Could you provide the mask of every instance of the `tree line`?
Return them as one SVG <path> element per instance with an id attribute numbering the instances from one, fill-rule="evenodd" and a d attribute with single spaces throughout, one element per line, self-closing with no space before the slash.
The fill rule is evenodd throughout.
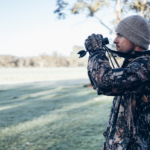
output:
<path id="1" fill-rule="evenodd" d="M 82 46 L 74 46 L 72 51 L 69 57 L 60 55 L 56 52 L 54 52 L 50 55 L 44 54 L 38 56 L 30 57 L 18 57 L 10 55 L 0 55 L 0 67 L 72 67 L 87 66 L 87 57 L 80 59 L 79 58 L 77 54 L 77 52 L 84 49 Z"/>

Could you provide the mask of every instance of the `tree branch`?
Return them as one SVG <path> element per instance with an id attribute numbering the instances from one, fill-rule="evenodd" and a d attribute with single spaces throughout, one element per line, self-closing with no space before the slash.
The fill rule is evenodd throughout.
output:
<path id="1" fill-rule="evenodd" d="M 95 16 L 96 20 L 97 18 L 101 24 L 111 32 L 109 33 L 114 33 L 114 31 L 107 26 L 98 16 Z"/>

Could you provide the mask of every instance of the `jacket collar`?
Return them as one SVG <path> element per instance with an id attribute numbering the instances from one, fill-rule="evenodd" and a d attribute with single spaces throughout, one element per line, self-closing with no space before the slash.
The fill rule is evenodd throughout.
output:
<path id="1" fill-rule="evenodd" d="M 143 56 L 150 56 L 150 50 L 146 50 L 148 51 L 134 51 L 130 54 L 128 56 L 126 55 L 128 57 L 124 57 L 125 59 L 121 67 L 123 68 L 127 66 L 130 62 L 134 60 L 135 58 Z M 125 56 L 125 55 L 124 54 L 124 56 Z"/>
<path id="2" fill-rule="evenodd" d="M 120 57 L 126 58 L 130 59 L 128 58 L 133 58 L 140 57 L 142 55 L 149 55 L 150 57 L 150 50 L 142 51 L 134 51 L 131 53 L 125 53 L 113 50 L 109 50 L 113 53 L 116 54 Z"/>

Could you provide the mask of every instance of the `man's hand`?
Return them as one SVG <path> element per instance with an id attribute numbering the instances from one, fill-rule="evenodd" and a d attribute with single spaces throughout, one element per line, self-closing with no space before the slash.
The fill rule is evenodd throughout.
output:
<path id="1" fill-rule="evenodd" d="M 92 35 L 88 37 L 85 41 L 85 47 L 87 51 L 91 54 L 95 51 L 98 50 L 103 49 L 102 44 L 102 40 L 103 36 L 101 34 L 97 34 L 96 36 L 96 34 L 92 34 Z"/>

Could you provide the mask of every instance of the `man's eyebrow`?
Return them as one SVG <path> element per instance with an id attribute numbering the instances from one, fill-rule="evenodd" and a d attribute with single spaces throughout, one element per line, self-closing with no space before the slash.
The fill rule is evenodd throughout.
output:
<path id="1" fill-rule="evenodd" d="M 122 36 L 120 33 L 117 33 L 117 35 Z"/>

